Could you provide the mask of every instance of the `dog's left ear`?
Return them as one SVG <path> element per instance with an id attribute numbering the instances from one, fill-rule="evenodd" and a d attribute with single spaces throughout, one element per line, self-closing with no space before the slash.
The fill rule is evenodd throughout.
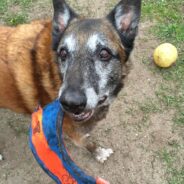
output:
<path id="1" fill-rule="evenodd" d="M 60 41 L 62 35 L 65 30 L 68 26 L 70 22 L 74 19 L 78 17 L 78 16 L 69 6 L 65 1 L 66 0 L 53 0 L 54 13 L 53 22 L 52 38 L 52 42 L 53 50 L 57 50 L 58 45 Z"/>
<path id="2" fill-rule="evenodd" d="M 110 13 L 107 17 L 107 18 L 113 25 L 118 32 L 119 35 L 126 50 L 128 56 L 133 48 L 134 40 L 136 36 L 138 28 L 139 21 L 141 12 L 141 0 L 123 0 L 119 2 L 119 3 Z"/>

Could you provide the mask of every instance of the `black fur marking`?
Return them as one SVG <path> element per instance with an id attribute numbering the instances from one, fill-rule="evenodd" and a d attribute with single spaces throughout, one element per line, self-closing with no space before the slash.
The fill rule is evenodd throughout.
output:
<path id="1" fill-rule="evenodd" d="M 119 93 L 123 87 L 125 85 L 123 83 L 119 83 L 116 87 L 114 91 L 113 90 L 113 95 L 116 97 Z"/>
<path id="2" fill-rule="evenodd" d="M 89 77 L 89 85 L 90 83 L 92 87 L 93 86 L 94 89 L 97 94 L 99 94 L 99 84 L 98 86 L 99 77 L 96 72 L 94 60 L 91 58 L 89 60 L 88 58 L 88 62 L 87 60 L 89 67 L 89 71 L 90 69 L 89 73 L 91 74 Z"/>

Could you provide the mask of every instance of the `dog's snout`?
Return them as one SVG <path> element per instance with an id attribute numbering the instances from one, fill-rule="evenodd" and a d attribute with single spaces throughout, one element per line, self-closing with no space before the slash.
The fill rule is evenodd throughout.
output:
<path id="1" fill-rule="evenodd" d="M 65 110 L 72 113 L 79 114 L 83 112 L 85 108 L 87 101 L 87 99 L 85 95 L 82 91 L 73 89 L 71 88 L 64 90 L 60 98 L 60 101 L 64 109 Z"/>

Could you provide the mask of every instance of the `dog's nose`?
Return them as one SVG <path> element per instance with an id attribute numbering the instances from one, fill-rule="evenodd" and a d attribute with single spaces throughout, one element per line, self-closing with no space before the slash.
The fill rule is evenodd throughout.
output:
<path id="1" fill-rule="evenodd" d="M 82 91 L 78 90 L 75 90 L 71 88 L 64 90 L 60 98 L 60 101 L 64 109 L 65 110 L 72 113 L 77 114 L 78 114 L 82 113 L 85 108 L 87 101 L 87 99 L 85 95 Z"/>

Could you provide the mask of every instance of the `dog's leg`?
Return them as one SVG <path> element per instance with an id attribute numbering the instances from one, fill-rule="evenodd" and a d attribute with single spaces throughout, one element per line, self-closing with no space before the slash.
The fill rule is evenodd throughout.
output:
<path id="1" fill-rule="evenodd" d="M 93 141 L 90 139 L 90 135 L 88 134 L 89 133 L 85 134 L 80 131 L 80 127 L 75 126 L 72 122 L 71 119 L 66 116 L 64 120 L 64 128 L 63 126 L 64 131 L 67 135 L 72 141 L 76 146 L 87 149 L 93 156 L 94 154 L 95 159 L 100 162 L 103 163 L 113 154 L 113 150 L 109 148 L 107 149 L 103 148 L 99 146 Z"/>

